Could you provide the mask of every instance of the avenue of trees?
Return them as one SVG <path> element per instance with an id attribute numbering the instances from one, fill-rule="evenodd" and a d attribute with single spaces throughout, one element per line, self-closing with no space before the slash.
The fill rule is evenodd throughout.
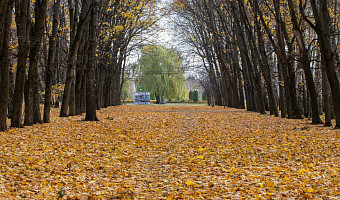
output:
<path id="1" fill-rule="evenodd" d="M 102 0 L 0 0 L 0 64 L 1 68 L 0 87 L 0 131 L 7 130 L 7 116 L 11 119 L 10 126 L 15 127 L 29 126 L 38 123 L 50 123 L 50 110 L 53 105 L 58 107 L 61 99 L 60 117 L 64 117 L 86 113 L 85 120 L 98 120 L 96 116 L 96 110 L 107 106 L 120 105 L 120 99 L 124 77 L 127 56 L 137 46 L 140 41 L 139 37 L 141 33 L 150 31 L 158 20 L 156 13 L 158 12 L 157 0 Z M 42 114 L 40 108 L 40 104 L 44 104 Z"/>
<path id="2" fill-rule="evenodd" d="M 166 48 L 162 46 L 156 45 L 147 45 L 141 48 L 141 56 L 138 61 L 134 66 L 133 69 L 137 76 L 137 84 L 139 85 L 138 89 L 142 89 L 144 91 L 150 92 L 152 98 L 156 98 L 156 103 L 160 102 L 162 96 L 168 99 L 173 99 L 184 100 L 186 91 L 185 84 L 186 80 L 184 70 L 183 72 L 182 66 L 183 60 L 180 54 L 176 49 L 170 48 Z"/>
<path id="3" fill-rule="evenodd" d="M 340 45 L 340 13 L 340 0 L 196 0 L 175 0 L 172 6 L 176 14 L 176 26 L 185 37 L 185 42 L 191 45 L 203 61 L 202 67 L 205 73 L 198 78 L 206 92 L 208 99 L 214 99 L 214 104 L 246 109 L 264 114 L 268 110 L 272 115 L 296 119 L 304 117 L 311 117 L 313 125 L 324 123 L 325 126 L 331 126 L 331 119 L 336 118 L 336 128 L 340 128 L 340 86 L 339 81 L 340 59 L 339 51 Z M 325 122 L 320 119 L 321 114 L 325 114 Z"/>
<path id="4" fill-rule="evenodd" d="M 145 45 L 143 36 L 156 28 L 162 12 L 159 0 L 0 0 L 0 131 L 6 130 L 10 119 L 10 126 L 17 127 L 30 126 L 37 123 L 49 123 L 51 107 L 57 107 L 61 104 L 60 117 L 79 115 L 86 113 L 85 120 L 97 121 L 96 110 L 110 106 L 120 105 L 123 87 L 129 67 L 127 58 L 134 49 L 141 47 L 142 55 L 133 68 L 137 71 L 137 82 L 147 90 L 159 101 L 161 96 L 179 99 L 184 98 L 185 86 L 185 78 L 182 67 L 183 59 L 176 50 L 156 45 Z M 175 20 L 177 31 L 194 50 L 203 62 L 197 79 L 204 88 L 208 104 L 239 108 L 264 114 L 268 112 L 272 115 L 294 119 L 311 118 L 312 124 L 322 124 L 332 126 L 331 120 L 335 117 L 335 127 L 340 129 L 340 17 L 339 0 L 173 0 L 171 7 L 176 14 Z"/>

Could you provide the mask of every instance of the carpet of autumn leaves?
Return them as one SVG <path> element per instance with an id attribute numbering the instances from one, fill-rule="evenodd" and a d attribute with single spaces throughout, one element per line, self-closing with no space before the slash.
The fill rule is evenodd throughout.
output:
<path id="1" fill-rule="evenodd" d="M 57 118 L 58 110 L 54 108 L 52 123 L 0 132 L 0 198 L 58 199 L 193 199 L 288 199 L 300 198 L 327 199 L 340 199 L 340 130 L 310 125 L 308 120 L 292 120 L 227 108 L 202 106 L 125 106 L 105 108 L 98 112 L 99 122 L 83 122 L 84 116 Z"/>

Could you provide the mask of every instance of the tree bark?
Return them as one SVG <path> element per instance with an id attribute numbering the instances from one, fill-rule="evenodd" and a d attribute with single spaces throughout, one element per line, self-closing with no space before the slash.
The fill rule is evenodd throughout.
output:
<path id="1" fill-rule="evenodd" d="M 331 112 L 330 95 L 330 88 L 328 79 L 327 75 L 327 71 L 326 71 L 324 58 L 322 58 L 322 92 L 324 108 L 325 116 L 325 121 L 324 126 L 327 127 L 332 126 L 331 117 Z"/>
<path id="2" fill-rule="evenodd" d="M 23 97 L 25 78 L 26 67 L 29 50 L 29 32 L 30 26 L 29 22 L 30 4 L 29 6 L 30 1 L 26 0 L 16 0 L 15 7 L 16 15 L 15 19 L 17 24 L 18 44 L 18 60 L 16 76 L 15 85 L 14 97 L 13 104 L 13 116 L 11 122 L 11 127 L 18 127 L 18 128 L 22 127 L 22 111 Z"/>
<path id="3" fill-rule="evenodd" d="M 25 75 L 24 93 L 24 103 L 25 101 L 24 108 L 24 126 L 32 126 L 33 124 L 33 103 L 32 90 L 30 86 L 31 85 L 30 81 L 32 81 Z"/>
<path id="4" fill-rule="evenodd" d="M 34 13 L 35 17 L 35 23 L 31 28 L 30 45 L 29 62 L 29 66 L 28 79 L 26 83 L 27 84 L 27 91 L 28 97 L 24 99 L 30 100 L 26 104 L 25 102 L 25 125 L 32 125 L 36 123 L 41 123 L 40 102 L 39 86 L 40 86 L 38 70 L 38 65 L 41 46 L 42 37 L 44 32 L 44 26 L 45 18 L 47 7 L 48 0 L 36 0 L 35 5 Z"/>
<path id="5" fill-rule="evenodd" d="M 296 86 L 296 81 L 295 72 L 293 64 L 293 57 L 292 59 L 293 50 L 292 46 L 287 30 L 286 26 L 282 19 L 281 13 L 280 0 L 273 0 L 276 15 L 277 27 L 276 35 L 277 35 L 278 44 L 279 48 L 278 59 L 281 64 L 284 83 L 284 87 L 285 91 L 284 93 L 286 97 L 285 102 L 286 100 L 286 105 L 288 118 L 293 119 L 302 119 L 300 108 L 299 110 L 298 104 Z M 288 52 L 286 54 L 286 48 Z M 286 47 L 285 45 L 286 42 Z"/>
<path id="6" fill-rule="evenodd" d="M 255 16 L 255 22 L 257 22 L 257 25 L 254 25 L 258 28 L 256 29 L 258 36 L 258 44 L 261 58 L 262 62 L 262 69 L 263 77 L 264 77 L 267 88 L 269 103 L 270 108 L 270 112 L 272 115 L 279 116 L 278 110 L 275 99 L 274 95 L 273 84 L 273 79 L 271 76 L 271 72 L 268 61 L 264 45 L 263 36 L 262 32 L 261 31 L 260 25 Z"/>
<path id="7" fill-rule="evenodd" d="M 95 0 L 91 3 L 95 6 L 91 6 L 91 16 L 89 34 L 90 39 L 90 43 L 88 51 L 88 60 L 86 74 L 87 77 L 86 82 L 87 80 L 86 89 L 86 112 L 85 121 L 98 121 L 98 119 L 96 115 L 96 111 L 97 105 L 96 107 L 95 84 L 95 70 L 96 62 L 97 40 L 98 36 L 97 32 L 98 16 L 98 2 Z"/>
<path id="8" fill-rule="evenodd" d="M 61 0 L 56 0 L 55 2 L 54 0 L 53 11 L 53 16 L 52 33 L 49 40 L 49 46 L 47 64 L 45 72 L 45 98 L 44 107 L 43 122 L 45 123 L 49 123 L 50 121 L 50 113 L 52 102 L 52 87 L 54 74 L 55 66 L 55 58 L 56 44 L 59 27 L 59 21 L 60 9 L 61 3 L 60 5 Z"/>
<path id="9" fill-rule="evenodd" d="M 287 114 L 286 103 L 285 98 L 286 100 L 284 88 L 284 83 L 282 71 L 281 63 L 278 62 L 277 66 L 278 70 L 279 82 L 279 86 L 280 106 L 281 114 L 281 118 L 286 118 Z"/>
<path id="10" fill-rule="evenodd" d="M 89 0 L 84 0 L 81 13 L 80 20 L 77 27 L 77 32 L 73 41 L 70 47 L 67 66 L 67 72 L 63 98 L 62 100 L 62 104 L 60 112 L 60 117 L 67 117 L 68 115 L 67 111 L 68 111 L 70 98 L 74 76 L 74 73 L 78 49 L 80 44 L 80 41 L 86 25 L 88 21 L 90 16 L 89 7 Z"/>
<path id="11" fill-rule="evenodd" d="M 8 118 L 10 118 L 11 119 L 13 115 L 13 105 L 14 93 L 15 85 L 14 80 L 15 82 L 14 77 L 14 72 L 11 70 L 10 69 L 9 76 L 9 94 L 8 111 Z"/>
<path id="12" fill-rule="evenodd" d="M 254 37 L 253 32 L 251 29 L 251 25 L 247 16 L 245 6 L 243 1 L 239 1 L 239 8 L 241 16 L 240 18 L 245 28 L 245 31 L 248 37 L 251 55 L 252 57 L 252 62 L 251 64 L 249 60 L 248 67 L 248 69 L 251 79 L 253 79 L 255 84 L 255 88 L 256 94 L 255 92 L 256 104 L 256 111 L 260 113 L 261 114 L 266 114 L 265 107 L 263 92 L 261 80 L 261 76 L 258 69 L 258 66 L 262 65 L 260 62 L 259 58 L 259 54 L 256 46 Z"/>
<path id="13" fill-rule="evenodd" d="M 311 101 L 312 115 L 312 124 L 319 124 L 323 123 L 321 119 L 320 119 L 318 106 L 317 95 L 312 73 L 310 69 L 310 56 L 308 50 L 305 46 L 304 38 L 301 30 L 298 24 L 292 0 L 288 0 L 288 2 L 290 13 L 291 18 L 293 25 L 293 31 L 297 41 L 298 46 L 299 46 L 301 58 L 301 64 L 303 68 L 305 74 L 307 87 L 310 94 Z"/>
<path id="14" fill-rule="evenodd" d="M 7 130 L 7 114 L 8 110 L 9 88 L 9 65 L 10 67 L 9 51 L 10 35 L 11 37 L 10 27 L 12 22 L 12 18 L 13 0 L 10 0 L 7 5 L 3 5 L 6 7 L 4 11 L 1 7 L 3 2 L 2 0 L 0 3 L 0 11 L 3 11 L 5 19 L 4 24 L 0 24 L 0 41 L 1 39 L 0 45 L 1 43 L 0 50 L 0 70 L 1 74 L 0 81 L 0 131 L 4 131 Z"/>
<path id="15" fill-rule="evenodd" d="M 88 61 L 88 46 L 90 46 L 86 44 L 90 43 L 89 40 L 90 39 L 88 33 L 89 32 L 88 28 L 87 28 L 83 35 L 83 37 L 80 43 L 81 44 L 79 48 L 76 67 L 76 72 L 75 91 L 75 100 L 76 98 L 75 113 L 77 115 L 81 115 L 82 113 L 82 106 L 84 99 L 82 99 L 82 92 L 83 94 L 82 87 L 83 83 L 85 80 L 85 75 L 86 77 L 85 71 L 86 65 Z"/>
<path id="16" fill-rule="evenodd" d="M 320 0 L 319 3 L 320 9 L 317 8 L 317 4 L 315 0 L 310 0 L 312 6 L 313 14 L 315 18 L 316 27 L 309 23 L 316 32 L 318 36 L 318 40 L 322 56 L 324 57 L 325 64 L 325 68 L 327 73 L 327 77 L 329 81 L 329 84 L 331 89 L 334 107 L 334 111 L 336 122 L 335 128 L 340 128 L 340 82 L 337 73 L 335 62 L 335 53 L 332 49 L 330 38 L 330 19 L 327 0 Z"/>

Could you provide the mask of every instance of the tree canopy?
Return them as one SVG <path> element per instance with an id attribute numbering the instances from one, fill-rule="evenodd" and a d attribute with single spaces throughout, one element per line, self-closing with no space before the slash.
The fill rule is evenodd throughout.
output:
<path id="1" fill-rule="evenodd" d="M 160 96 L 165 96 L 166 98 L 183 100 L 185 97 L 185 83 L 186 79 L 182 66 L 183 60 L 180 53 L 176 49 L 172 48 L 166 48 L 162 46 L 156 45 L 151 44 L 151 45 L 141 47 L 142 55 L 138 61 L 137 65 L 135 65 L 138 76 L 137 80 L 139 89 L 147 91 L 151 93 L 151 98 L 155 98 L 158 100 Z"/>

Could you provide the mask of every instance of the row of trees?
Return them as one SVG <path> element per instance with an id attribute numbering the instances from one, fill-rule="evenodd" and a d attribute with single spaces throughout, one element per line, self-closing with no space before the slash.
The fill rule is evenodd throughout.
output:
<path id="1" fill-rule="evenodd" d="M 281 117 L 285 117 L 298 119 L 311 116 L 313 125 L 323 123 L 319 115 L 325 112 L 325 126 L 331 126 L 331 118 L 336 117 L 336 127 L 340 129 L 340 89 L 339 78 L 340 58 L 339 54 L 340 42 L 339 29 L 340 23 L 339 6 L 340 2 L 336 0 L 213 0 L 206 1 L 196 0 L 177 0 L 173 3 L 177 16 L 177 25 L 185 36 L 186 42 L 196 49 L 196 53 L 202 58 L 207 81 L 204 81 L 204 76 L 199 78 L 206 90 L 209 97 L 213 96 L 216 105 L 227 105 L 231 107 L 242 108 L 264 114 L 268 110 L 272 115 L 279 116 L 278 107 L 281 111 Z"/>
<path id="2" fill-rule="evenodd" d="M 85 120 L 97 120 L 96 109 L 113 105 L 119 105 L 127 56 L 140 42 L 137 36 L 153 27 L 158 20 L 155 16 L 158 11 L 156 5 L 158 0 L 143 0 L 139 1 L 131 0 L 106 0 L 102 1 L 94 0 L 0 0 L 0 62 L 1 68 L 0 91 L 0 131 L 7 130 L 7 116 L 11 117 L 11 127 L 29 126 L 36 123 L 50 123 L 50 111 L 52 103 L 59 106 L 59 100 L 54 89 L 64 86 L 60 113 L 60 117 L 78 115 L 86 112 Z M 40 112 L 40 105 L 43 101 L 44 105 L 43 119 Z M 24 114 L 24 122 L 21 121 Z"/>

